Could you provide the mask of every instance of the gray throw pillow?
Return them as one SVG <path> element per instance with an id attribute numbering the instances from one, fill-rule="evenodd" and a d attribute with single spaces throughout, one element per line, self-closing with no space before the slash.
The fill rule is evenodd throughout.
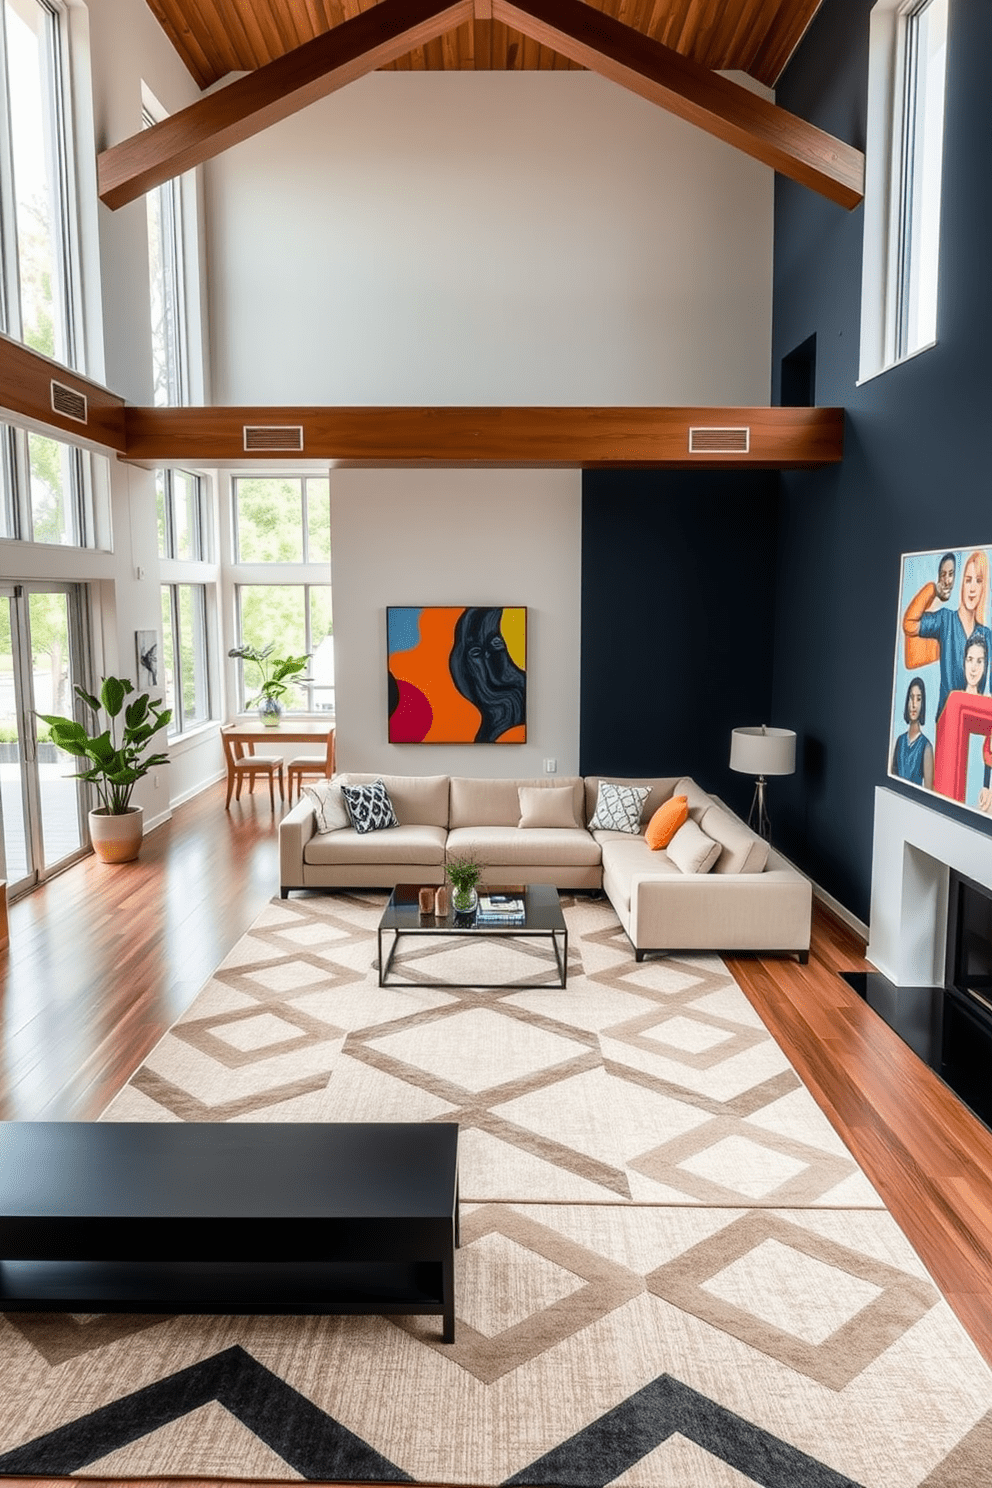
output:
<path id="1" fill-rule="evenodd" d="M 650 787 L 622 785 L 600 780 L 597 802 L 594 814 L 588 825 L 590 830 L 614 830 L 636 835 L 640 833 L 641 812 L 644 804 L 650 793 Z"/>

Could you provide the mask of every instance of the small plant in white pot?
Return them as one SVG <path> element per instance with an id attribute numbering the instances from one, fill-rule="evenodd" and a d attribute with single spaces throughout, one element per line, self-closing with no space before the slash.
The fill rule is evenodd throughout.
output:
<path id="1" fill-rule="evenodd" d="M 170 763 L 168 754 L 145 754 L 150 739 L 169 724 L 173 710 L 161 708 L 161 700 L 152 700 L 146 692 L 125 705 L 126 699 L 136 690 L 129 680 L 110 676 L 102 680 L 99 699 L 77 685 L 74 692 L 93 711 L 99 724 L 101 712 L 106 714 L 108 728 L 91 736 L 76 719 L 40 714 L 36 715 L 50 726 L 52 742 L 71 755 L 90 761 L 88 766 L 69 778 L 86 780 L 95 787 L 100 804 L 89 812 L 90 834 L 95 853 L 105 863 L 129 862 L 138 856 L 143 834 L 143 808 L 130 804 L 135 784 L 153 769 Z"/>

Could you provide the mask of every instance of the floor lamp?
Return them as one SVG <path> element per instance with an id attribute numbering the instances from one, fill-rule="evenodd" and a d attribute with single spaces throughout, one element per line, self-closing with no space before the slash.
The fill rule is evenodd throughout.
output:
<path id="1" fill-rule="evenodd" d="M 794 731 L 763 726 L 735 728 L 732 733 L 730 764 L 732 770 L 757 777 L 748 825 L 766 840 L 770 840 L 770 824 L 766 806 L 766 785 L 768 776 L 793 774 L 795 769 L 796 735 Z"/>

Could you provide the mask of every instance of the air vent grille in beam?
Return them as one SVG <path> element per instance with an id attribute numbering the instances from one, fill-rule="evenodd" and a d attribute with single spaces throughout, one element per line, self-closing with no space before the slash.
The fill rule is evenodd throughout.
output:
<path id="1" fill-rule="evenodd" d="M 749 452 L 750 427 L 745 426 L 736 428 L 720 427 L 689 427 L 689 453 L 694 454 L 745 454 Z"/>
<path id="2" fill-rule="evenodd" d="M 304 447 L 303 430 L 302 426 L 243 426 L 244 450 L 248 452 L 301 452 Z"/>
<path id="3" fill-rule="evenodd" d="M 86 396 L 76 390 L 52 379 L 51 384 L 51 406 L 53 411 L 73 420 L 84 424 L 88 422 L 88 401 Z"/>

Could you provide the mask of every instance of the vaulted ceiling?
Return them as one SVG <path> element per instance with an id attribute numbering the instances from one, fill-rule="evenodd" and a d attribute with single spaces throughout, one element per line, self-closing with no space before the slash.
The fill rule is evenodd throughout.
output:
<path id="1" fill-rule="evenodd" d="M 764 85 L 773 86 L 823 0 L 589 0 L 590 5 L 709 69 L 743 71 Z M 371 7 L 367 0 L 146 0 L 198 85 L 206 88 L 230 72 L 255 70 Z M 475 16 L 385 65 L 389 70 L 560 70 L 582 65 L 492 16 L 492 0 L 476 0 Z"/>

